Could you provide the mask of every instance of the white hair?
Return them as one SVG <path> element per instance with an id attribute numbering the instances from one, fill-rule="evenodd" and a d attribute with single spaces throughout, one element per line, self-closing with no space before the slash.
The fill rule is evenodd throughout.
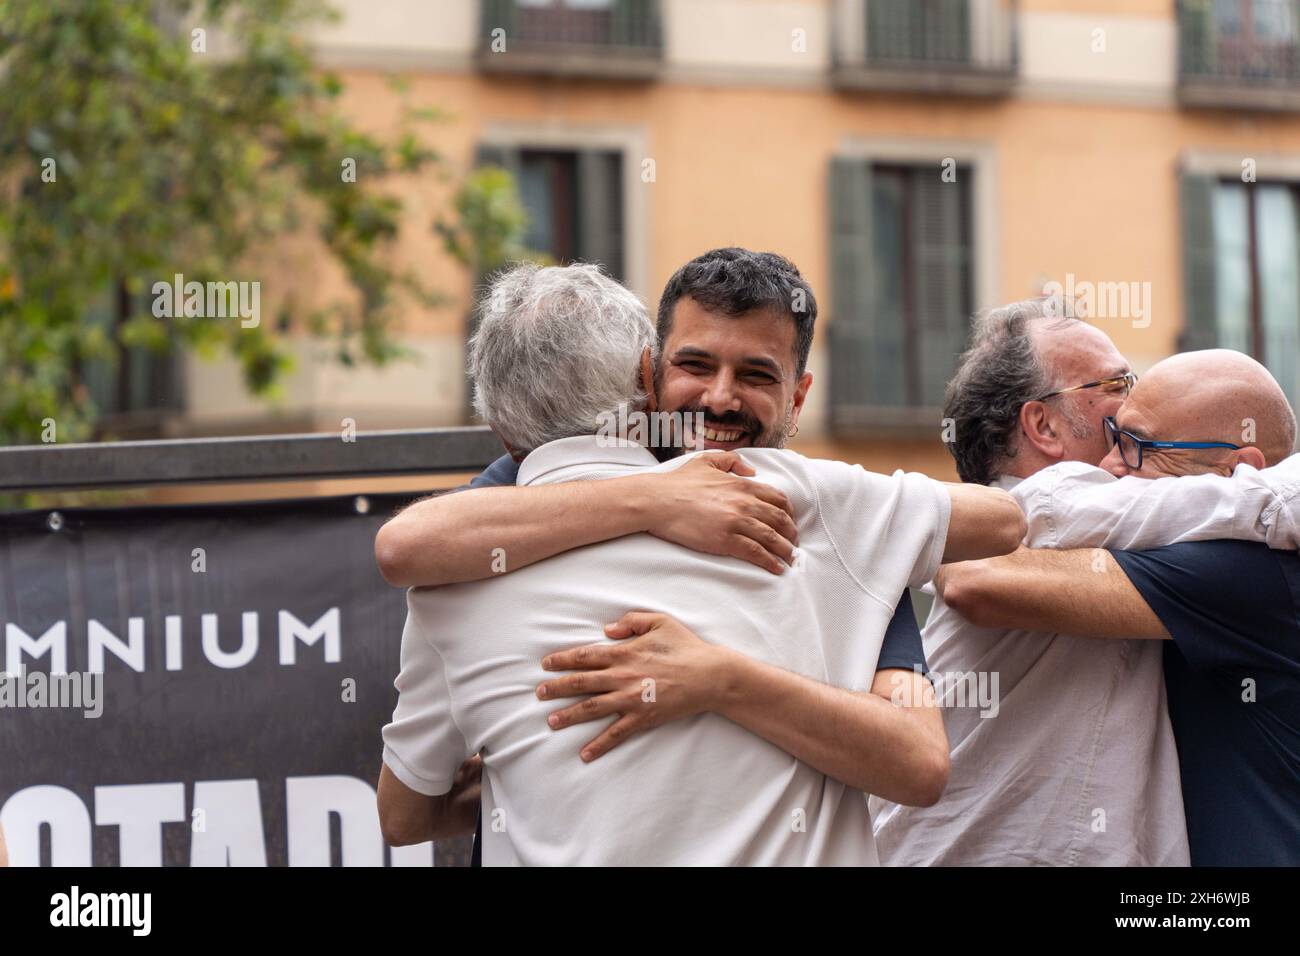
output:
<path id="1" fill-rule="evenodd" d="M 474 384 L 473 401 L 475 410 L 515 452 L 526 453 L 557 439 L 596 433 L 608 415 L 617 415 L 620 404 L 641 411 L 647 399 L 640 380 L 640 361 L 645 348 L 657 351 L 656 331 L 641 300 L 594 265 L 578 264 L 562 267 L 521 264 L 495 277 L 479 305 L 479 325 L 469 344 L 469 371 Z"/>

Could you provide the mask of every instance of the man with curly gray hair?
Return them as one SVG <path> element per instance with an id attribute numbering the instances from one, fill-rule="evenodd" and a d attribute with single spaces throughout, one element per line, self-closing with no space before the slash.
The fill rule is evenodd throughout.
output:
<path id="1" fill-rule="evenodd" d="M 602 274 L 598 266 L 580 263 L 560 268 L 523 264 L 499 276 L 480 305 L 479 327 L 470 342 L 469 370 L 473 383 L 473 405 L 481 420 L 490 423 L 506 446 L 520 456 L 557 439 L 593 433 L 622 407 L 638 413 L 645 408 L 646 393 L 640 382 L 642 353 L 656 351 L 656 333 L 643 304 L 634 294 Z M 585 328 L 582 336 L 565 335 L 565 326 L 577 321 Z M 545 385 L 551 380 L 566 383 L 561 397 Z M 557 341 L 564 341 L 569 348 L 556 348 Z"/>

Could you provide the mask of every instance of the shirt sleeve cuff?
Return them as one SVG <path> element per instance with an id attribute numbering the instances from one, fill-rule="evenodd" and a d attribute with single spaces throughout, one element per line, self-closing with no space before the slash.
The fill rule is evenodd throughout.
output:
<path id="1" fill-rule="evenodd" d="M 441 777 L 427 777 L 412 770 L 387 744 L 383 752 L 383 762 L 396 777 L 406 786 L 412 790 L 427 796 L 440 796 L 452 790 L 453 779 L 451 776 Z"/>

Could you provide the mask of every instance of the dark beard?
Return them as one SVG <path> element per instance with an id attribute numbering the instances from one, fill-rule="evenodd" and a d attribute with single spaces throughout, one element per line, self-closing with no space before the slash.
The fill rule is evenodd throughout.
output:
<path id="1" fill-rule="evenodd" d="M 734 428 L 754 436 L 749 447 L 764 448 L 783 448 L 788 436 L 792 410 L 788 408 L 784 421 L 769 428 L 764 428 L 761 422 L 753 416 L 740 413 L 730 413 L 716 418 L 704 406 L 690 405 L 668 411 L 681 413 L 684 419 L 696 413 L 703 413 L 707 425 L 711 427 Z M 666 461 L 692 450 L 681 448 L 651 449 L 659 461 Z M 656 366 L 653 380 L 656 396 L 662 393 L 662 364 Z"/>
<path id="2" fill-rule="evenodd" d="M 789 415 L 784 423 L 767 428 L 754 416 L 740 412 L 732 412 L 719 416 L 698 405 L 688 405 L 674 410 L 687 418 L 695 414 L 703 414 L 706 426 L 719 430 L 738 430 L 751 437 L 748 447 L 763 448 L 780 448 L 784 447 L 789 420 Z"/>

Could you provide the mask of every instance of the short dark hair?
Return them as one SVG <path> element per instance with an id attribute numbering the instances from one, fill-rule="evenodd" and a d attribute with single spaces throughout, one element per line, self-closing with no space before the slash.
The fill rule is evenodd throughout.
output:
<path id="1" fill-rule="evenodd" d="M 733 316 L 764 309 L 788 316 L 796 323 L 796 378 L 803 374 L 811 348 L 817 311 L 817 304 L 811 287 L 793 263 L 779 254 L 727 247 L 711 250 L 691 260 L 676 271 L 665 286 L 658 306 L 657 329 L 660 346 L 664 345 L 672 328 L 673 312 L 679 300 L 689 297 L 707 310 Z"/>

